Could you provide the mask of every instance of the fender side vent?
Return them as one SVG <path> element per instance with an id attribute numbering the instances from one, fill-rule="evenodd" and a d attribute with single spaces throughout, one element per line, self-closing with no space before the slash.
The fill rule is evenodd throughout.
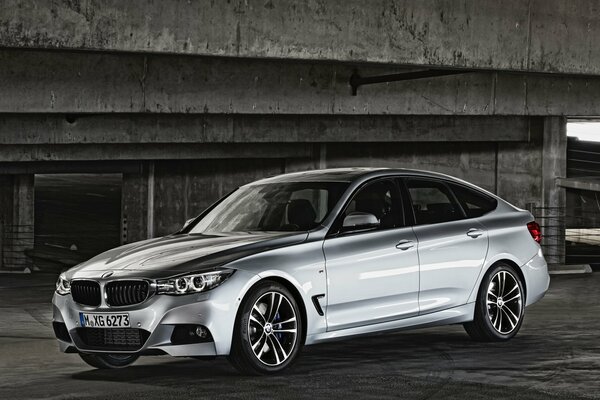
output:
<path id="1" fill-rule="evenodd" d="M 324 312 L 319 301 L 319 299 L 323 298 L 326 296 L 324 294 L 320 294 L 318 295 L 312 296 L 312 300 L 313 304 L 314 305 L 317 312 L 320 316 L 324 316 Z"/>

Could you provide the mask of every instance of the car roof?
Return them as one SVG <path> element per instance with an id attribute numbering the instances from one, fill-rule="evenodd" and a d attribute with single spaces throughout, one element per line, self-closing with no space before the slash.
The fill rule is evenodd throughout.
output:
<path id="1" fill-rule="evenodd" d="M 317 181 L 330 182 L 352 182 L 363 179 L 360 178 L 373 178 L 378 176 L 399 175 L 414 175 L 444 178 L 461 181 L 458 179 L 444 174 L 428 171 L 413 169 L 395 168 L 354 167 L 356 168 L 343 168 L 321 169 L 306 171 L 283 174 L 263 179 L 251 183 L 249 185 L 274 183 L 295 182 L 313 182 Z"/>

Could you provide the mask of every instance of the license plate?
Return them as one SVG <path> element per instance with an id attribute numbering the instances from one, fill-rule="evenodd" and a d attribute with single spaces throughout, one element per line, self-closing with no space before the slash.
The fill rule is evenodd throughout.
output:
<path id="1" fill-rule="evenodd" d="M 100 328 L 123 328 L 130 327 L 130 322 L 128 313 L 89 313 L 79 312 L 80 323 L 81 327 Z"/>

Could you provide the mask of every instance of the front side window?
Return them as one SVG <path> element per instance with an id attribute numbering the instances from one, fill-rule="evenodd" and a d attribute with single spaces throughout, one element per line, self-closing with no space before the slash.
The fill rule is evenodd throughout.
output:
<path id="1" fill-rule="evenodd" d="M 449 189 L 444 183 L 437 181 L 425 179 L 407 179 L 406 184 L 409 192 L 416 221 L 416 224 L 432 224 L 457 220 L 464 218 L 463 213 L 459 205 L 454 199 Z"/>
<path id="2" fill-rule="evenodd" d="M 458 184 L 450 183 L 449 185 L 460 203 L 468 218 L 472 218 L 479 217 L 497 208 L 497 200 L 480 192 Z"/>
<path id="3" fill-rule="evenodd" d="M 389 179 L 377 181 L 370 183 L 358 190 L 349 203 L 341 217 L 340 221 L 350 214 L 356 212 L 373 214 L 378 219 L 379 223 L 378 230 L 394 228 L 403 225 L 402 220 L 402 214 L 398 208 L 398 198 L 395 184 Z"/>
<path id="4" fill-rule="evenodd" d="M 276 231 L 306 231 L 317 227 L 328 215 L 349 185 L 344 182 L 285 182 L 245 186 L 238 189 L 222 201 L 196 224 L 188 233 L 213 234 L 239 232 Z"/>

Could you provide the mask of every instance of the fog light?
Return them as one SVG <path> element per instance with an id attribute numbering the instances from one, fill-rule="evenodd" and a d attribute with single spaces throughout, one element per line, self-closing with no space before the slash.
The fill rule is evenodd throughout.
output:
<path id="1" fill-rule="evenodd" d="M 211 333 L 209 329 L 201 325 L 185 324 L 180 325 L 175 325 L 171 337 L 171 344 L 178 345 L 200 343 L 212 342 L 213 340 Z"/>
<path id="2" fill-rule="evenodd" d="M 203 339 L 208 337 L 208 332 L 205 327 L 199 326 L 197 326 L 195 332 L 197 337 L 198 336 L 199 338 L 203 338 Z"/>

